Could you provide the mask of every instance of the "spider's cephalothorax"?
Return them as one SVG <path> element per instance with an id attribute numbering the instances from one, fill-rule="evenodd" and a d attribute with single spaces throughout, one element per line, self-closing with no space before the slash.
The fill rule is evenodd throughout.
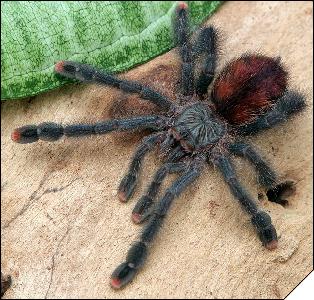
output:
<path id="1" fill-rule="evenodd" d="M 199 151 L 204 149 L 205 150 L 217 143 L 226 133 L 226 125 L 215 115 L 207 104 L 198 102 L 189 106 L 185 107 L 183 111 L 179 114 L 175 120 L 173 128 L 172 127 L 173 134 L 181 143 L 181 145 L 186 151 L 193 152 Z"/>
<path id="2" fill-rule="evenodd" d="M 148 248 L 154 239 L 173 200 L 192 182 L 198 178 L 206 164 L 214 164 L 221 172 L 232 193 L 249 215 L 263 245 L 270 250 L 277 248 L 277 235 L 269 215 L 258 207 L 257 203 L 239 182 L 231 161 L 231 154 L 241 156 L 247 159 L 255 166 L 260 184 L 265 187 L 269 200 L 283 204 L 287 203 L 283 196 L 287 190 L 293 188 L 293 182 L 278 183 L 276 174 L 254 149 L 242 140 L 246 135 L 252 135 L 286 121 L 291 116 L 303 110 L 305 106 L 304 97 L 298 93 L 287 89 L 287 74 L 278 59 L 256 54 L 245 54 L 226 65 L 213 83 L 217 60 L 217 31 L 212 26 L 203 28 L 199 31 L 194 45 L 190 44 L 187 3 L 180 3 L 176 9 L 175 36 L 182 62 L 180 70 L 181 76 L 177 101 L 172 101 L 149 87 L 136 82 L 123 80 L 87 65 L 69 61 L 62 61 L 56 64 L 55 72 L 69 78 L 112 86 L 129 93 L 134 93 L 164 109 L 165 115 L 147 115 L 125 119 L 114 119 L 92 124 L 80 124 L 63 126 L 55 123 L 43 123 L 39 125 L 29 125 L 18 128 L 12 132 L 12 140 L 19 143 L 30 143 L 40 140 L 55 141 L 63 136 L 75 137 L 136 129 L 151 129 L 152 133 L 143 139 L 135 153 L 127 173 L 120 183 L 118 190 L 118 198 L 124 203 L 131 197 L 136 186 L 142 161 L 146 153 L 158 145 L 166 161 L 157 172 L 145 193 L 138 201 L 133 210 L 132 218 L 135 223 L 147 222 L 138 241 L 131 246 L 125 261 L 112 273 L 111 286 L 118 289 L 131 281 L 146 259 Z M 178 173 L 178 177 L 161 197 L 156 198 L 162 182 L 168 173 Z M 196 73 L 196 60 L 201 60 L 201 69 Z M 211 92 L 207 92 L 211 84 Z"/>

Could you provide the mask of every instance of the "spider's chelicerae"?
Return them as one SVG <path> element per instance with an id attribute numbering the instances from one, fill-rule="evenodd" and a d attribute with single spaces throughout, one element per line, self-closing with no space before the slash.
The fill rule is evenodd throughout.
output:
<path id="1" fill-rule="evenodd" d="M 132 218 L 135 223 L 147 222 L 137 242 L 132 245 L 127 254 L 125 261 L 116 268 L 111 277 L 112 288 L 120 288 L 131 281 L 146 260 L 148 249 L 156 236 L 173 201 L 187 186 L 198 178 L 207 164 L 214 164 L 221 172 L 233 195 L 248 213 L 262 243 L 266 248 L 272 250 L 277 247 L 277 235 L 269 215 L 258 207 L 257 203 L 240 184 L 231 161 L 231 155 L 237 155 L 246 158 L 255 166 L 260 184 L 266 188 L 269 200 L 283 204 L 287 203 L 283 196 L 293 189 L 293 182 L 278 183 L 276 174 L 254 149 L 255 148 L 241 140 L 246 136 L 256 134 L 283 122 L 305 108 L 305 98 L 297 92 L 287 90 L 287 73 L 277 58 L 272 58 L 257 54 L 245 54 L 227 64 L 216 78 L 209 94 L 208 90 L 213 80 L 217 62 L 217 47 L 218 39 L 217 30 L 211 26 L 201 28 L 193 45 L 189 38 L 188 9 L 186 2 L 177 5 L 174 26 L 174 32 L 181 59 L 180 82 L 177 98 L 172 101 L 154 90 L 137 82 L 123 80 L 85 64 L 69 61 L 58 62 L 55 66 L 55 72 L 64 76 L 82 81 L 103 84 L 115 87 L 129 93 L 136 93 L 143 99 L 150 101 L 166 111 L 163 115 L 148 115 L 124 119 L 115 119 L 92 124 L 81 124 L 64 126 L 54 123 L 46 122 L 39 125 L 29 125 L 18 128 L 12 133 L 12 140 L 19 143 L 31 143 L 39 140 L 56 141 L 64 135 L 68 137 L 78 137 L 112 132 L 139 129 L 149 129 L 153 132 L 144 138 L 135 153 L 127 173 L 119 185 L 118 198 L 125 203 L 132 195 L 138 179 L 142 160 L 149 151 L 158 146 L 166 161 L 156 173 L 145 194 L 139 200 L 133 209 Z M 168 173 L 179 173 L 178 177 L 157 201 L 157 196 L 162 182 Z M 196 60 L 201 60 L 201 70 L 196 70 Z"/>

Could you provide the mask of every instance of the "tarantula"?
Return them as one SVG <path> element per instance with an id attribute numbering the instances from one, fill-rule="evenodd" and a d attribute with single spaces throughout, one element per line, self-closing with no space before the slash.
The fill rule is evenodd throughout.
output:
<path id="1" fill-rule="evenodd" d="M 53 142 L 63 137 L 78 137 L 90 135 L 106 134 L 113 131 L 121 131 L 139 129 L 149 129 L 153 132 L 145 137 L 140 144 L 130 164 L 129 169 L 118 188 L 118 198 L 124 203 L 132 196 L 140 171 L 141 163 L 146 153 L 158 146 L 160 151 L 164 156 L 165 162 L 155 175 L 144 196 L 139 199 L 132 212 L 132 219 L 136 224 L 148 219 L 138 241 L 133 244 L 127 253 L 126 260 L 113 271 L 110 282 L 113 288 L 120 288 L 130 282 L 146 260 L 148 248 L 153 241 L 173 201 L 186 187 L 197 179 L 208 162 L 213 164 L 220 170 L 233 195 L 248 213 L 263 245 L 270 250 L 276 249 L 278 241 L 276 231 L 268 214 L 259 208 L 257 204 L 240 183 L 230 159 L 231 154 L 241 156 L 247 159 L 255 166 L 260 184 L 266 188 L 268 199 L 285 205 L 284 193 L 294 188 L 292 182 L 278 183 L 276 174 L 254 149 L 252 146 L 242 141 L 242 137 L 258 133 L 285 121 L 291 116 L 303 110 L 306 106 L 304 96 L 297 92 L 287 90 L 287 73 L 278 58 L 267 57 L 259 54 L 245 54 L 226 65 L 213 83 L 210 94 L 208 90 L 214 78 L 218 55 L 218 34 L 216 29 L 211 26 L 201 28 L 194 43 L 189 37 L 188 5 L 183 2 L 178 4 L 175 15 L 174 32 L 181 60 L 180 83 L 176 101 L 171 100 L 149 87 L 134 81 L 123 80 L 85 64 L 69 61 L 60 61 L 55 66 L 55 72 L 63 76 L 81 81 L 108 85 L 129 93 L 135 93 L 165 110 L 164 115 L 147 115 L 125 119 L 115 119 L 92 124 L 79 124 L 63 126 L 55 123 L 47 122 L 37 125 L 29 125 L 18 128 L 12 132 L 12 140 L 19 143 L 31 143 L 40 140 Z M 156 199 L 163 180 L 170 173 L 179 173 L 178 177 L 157 202 Z M 196 60 L 202 58 L 201 67 L 196 77 Z"/>

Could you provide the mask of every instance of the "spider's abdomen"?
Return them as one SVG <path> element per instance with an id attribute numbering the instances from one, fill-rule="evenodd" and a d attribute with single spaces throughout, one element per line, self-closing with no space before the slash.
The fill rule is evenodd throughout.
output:
<path id="1" fill-rule="evenodd" d="M 181 143 L 184 148 L 191 150 L 202 148 L 216 143 L 224 134 L 226 131 L 226 127 L 218 118 L 214 116 L 208 105 L 202 103 L 198 103 L 190 106 L 185 109 L 179 116 L 176 120 L 173 129 Z"/>
<path id="2" fill-rule="evenodd" d="M 286 88 L 287 82 L 287 73 L 277 59 L 260 55 L 245 55 L 232 61 L 224 68 L 214 83 L 212 94 L 212 100 L 215 104 L 217 110 L 229 123 L 237 125 L 252 121 L 257 116 L 262 113 L 268 108 L 282 95 Z"/>

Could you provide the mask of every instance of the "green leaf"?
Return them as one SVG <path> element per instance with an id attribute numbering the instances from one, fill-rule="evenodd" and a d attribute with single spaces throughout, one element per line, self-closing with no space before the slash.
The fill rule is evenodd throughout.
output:
<path id="1" fill-rule="evenodd" d="M 106 70 L 116 72 L 123 71 L 157 56 L 173 47 L 171 22 L 173 13 L 177 2 L 172 1 L 32 1 L 2 1 L 1 7 L 1 100 L 13 99 L 31 96 L 60 86 L 71 81 L 57 77 L 53 71 L 54 64 L 60 60 L 72 60 L 90 64 Z M 189 1 L 192 24 L 198 25 L 220 5 L 222 1 Z"/>

